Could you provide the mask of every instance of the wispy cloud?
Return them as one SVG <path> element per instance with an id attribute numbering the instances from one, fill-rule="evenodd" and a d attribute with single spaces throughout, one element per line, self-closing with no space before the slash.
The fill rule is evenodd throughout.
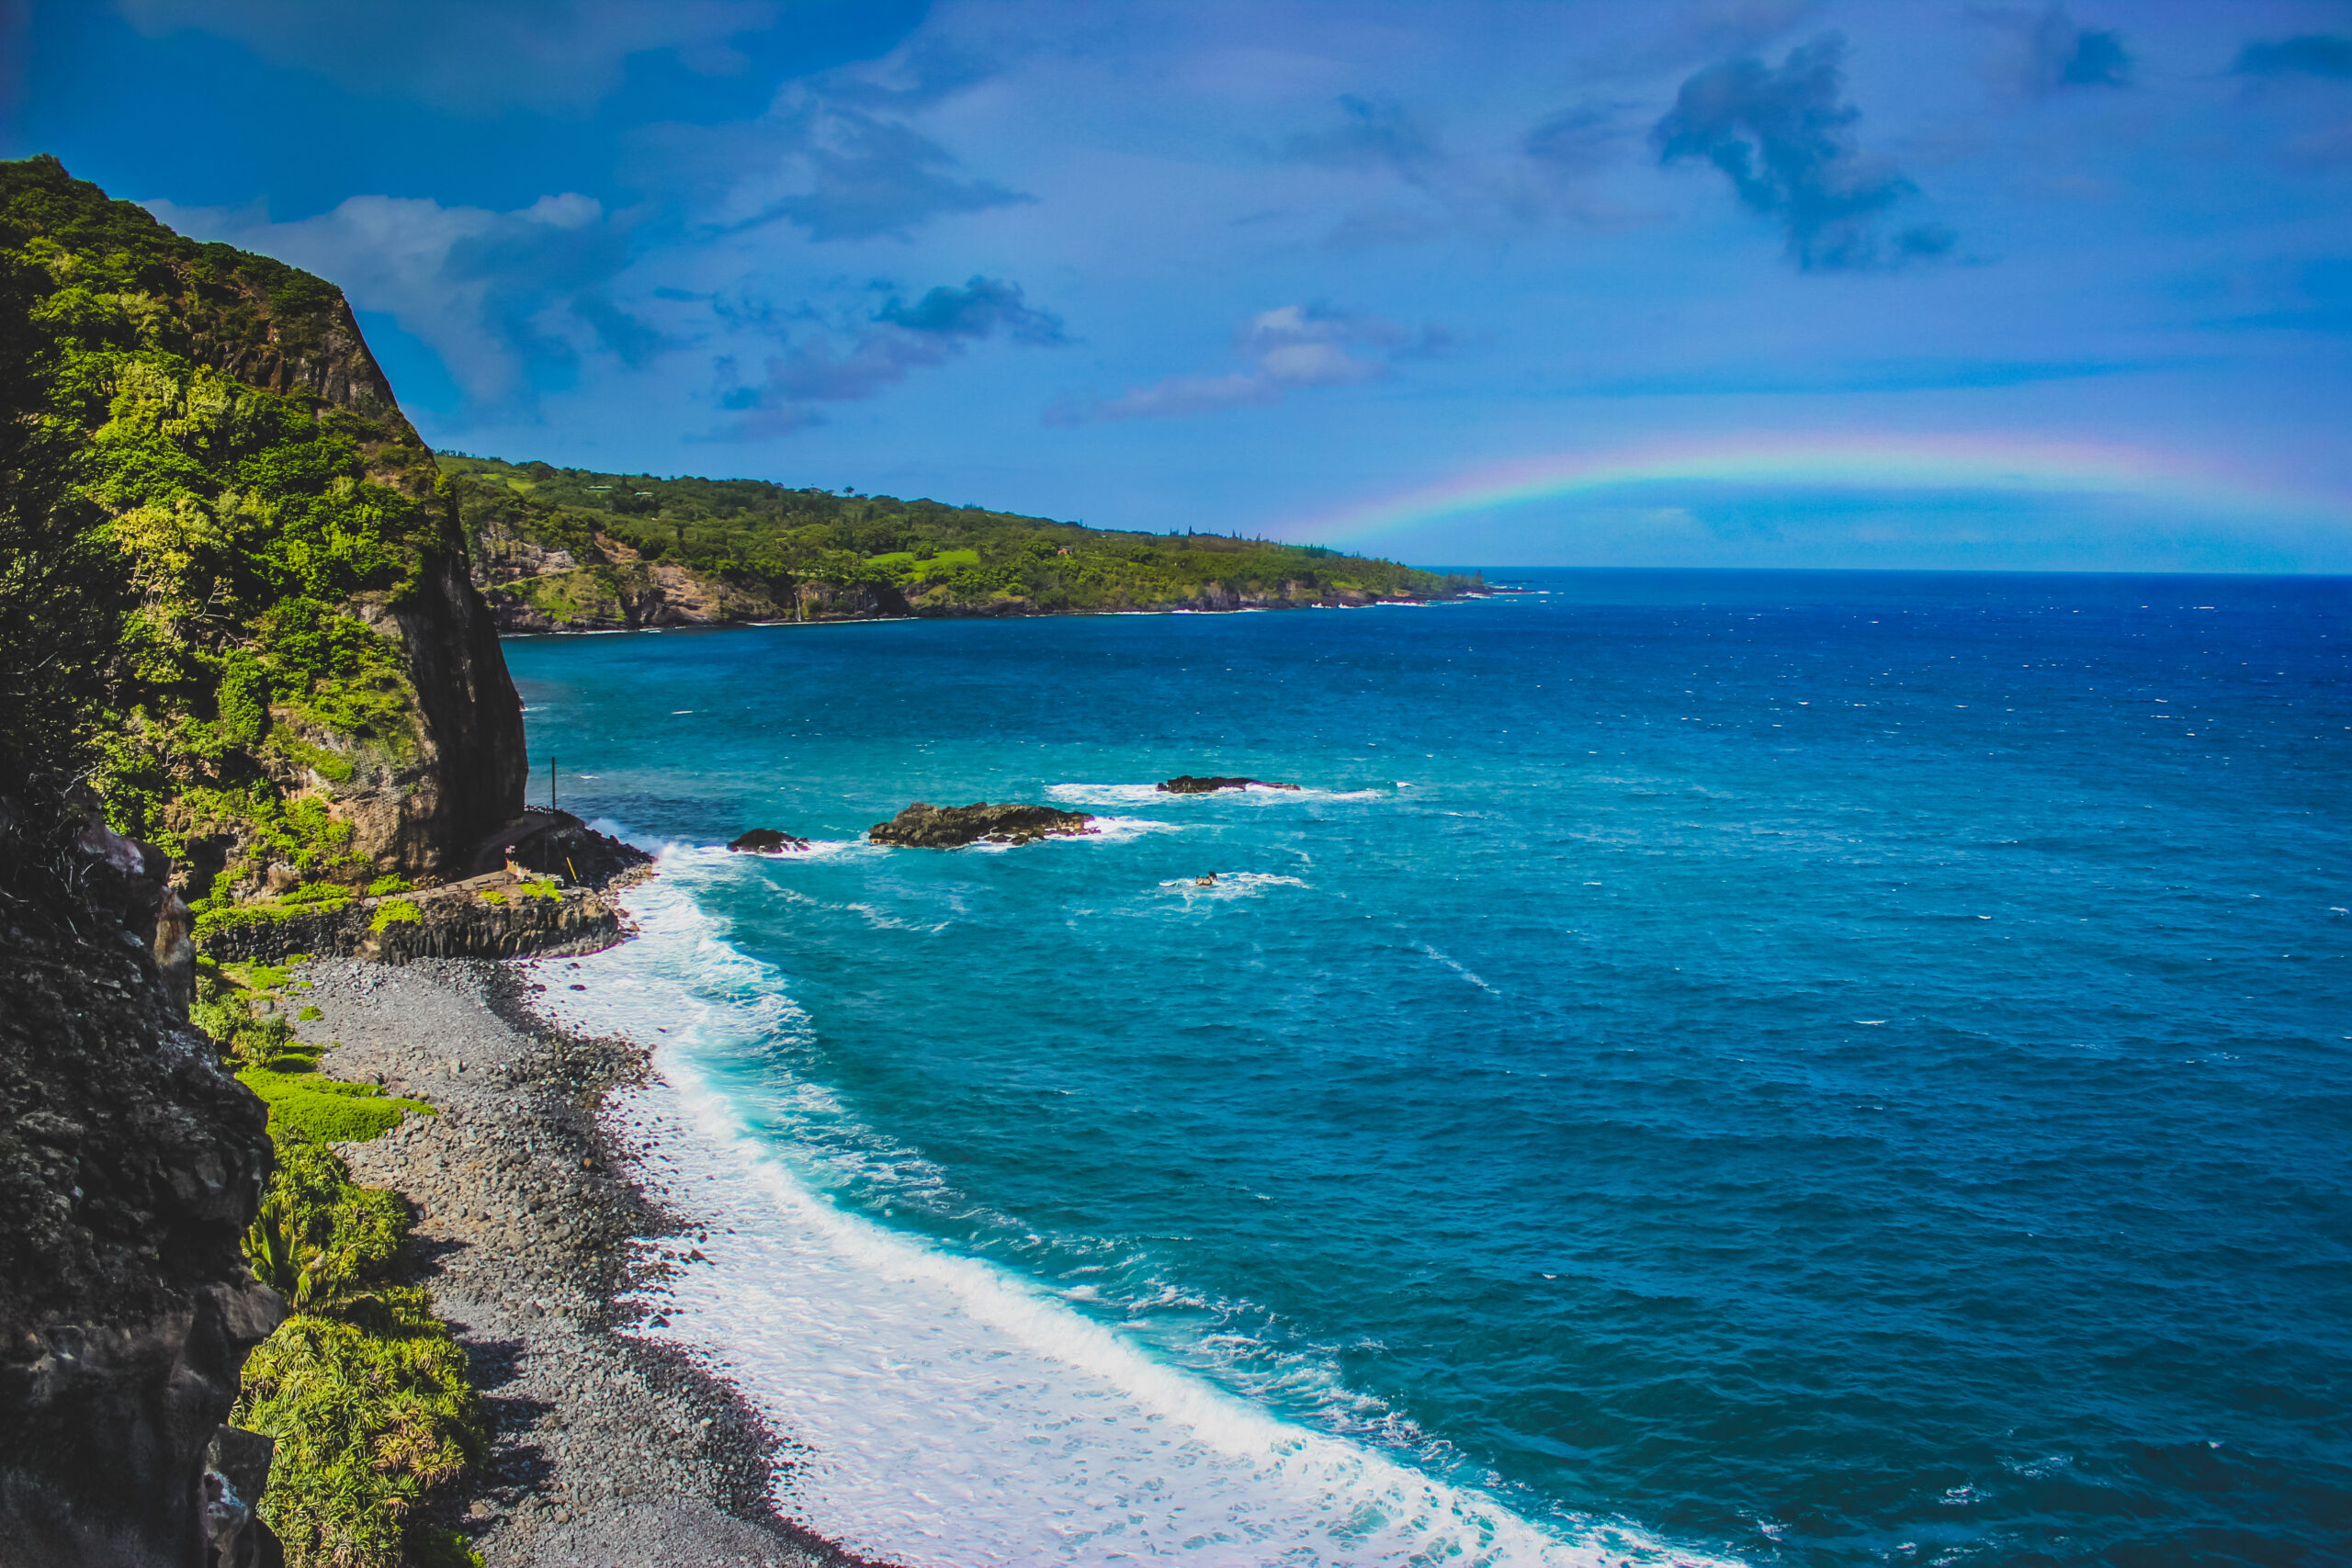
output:
<path id="1" fill-rule="evenodd" d="M 1244 367 L 1220 374 L 1177 375 L 1112 398 L 1063 403 L 1047 413 L 1049 423 L 1065 423 L 1184 416 L 1239 407 L 1277 403 L 1294 390 L 1363 384 L 1389 378 L 1396 360 L 1440 352 L 1447 340 L 1442 329 L 1430 326 L 1415 333 L 1384 319 L 1315 306 L 1287 305 L 1250 317 L 1236 330 L 1234 347 Z"/>
<path id="2" fill-rule="evenodd" d="M 1343 95 L 1337 101 L 1340 123 L 1325 129 L 1294 133 L 1280 145 L 1279 155 L 1289 160 L 1336 167 L 1385 169 L 1411 183 L 1422 183 L 1448 159 L 1431 125 L 1403 104 Z"/>
<path id="3" fill-rule="evenodd" d="M 904 123 L 804 94 L 768 121 L 767 167 L 746 177 L 745 186 L 767 191 L 754 212 L 729 226 L 740 231 L 780 220 L 800 225 L 814 242 L 910 237 L 913 230 L 934 218 L 1027 203 L 1035 198 L 987 179 L 962 176 L 957 161 L 944 148 Z"/>
<path id="4" fill-rule="evenodd" d="M 1676 106 L 1653 130 L 1654 141 L 1663 164 L 1702 158 L 1725 174 L 1744 204 L 1781 222 L 1791 256 L 1805 271 L 1893 267 L 1949 252 L 1954 238 L 1940 226 L 1914 226 L 1889 237 L 1881 233 L 1880 218 L 1917 188 L 1890 160 L 1860 149 L 1850 132 L 1861 111 L 1844 101 L 1843 38 L 1832 32 L 1792 51 L 1777 70 L 1755 59 L 1736 60 L 1702 70 L 1682 84 Z"/>
<path id="5" fill-rule="evenodd" d="M 713 435 L 712 439 L 741 440 L 779 435 L 823 423 L 822 404 L 868 399 L 923 369 L 941 367 L 963 356 L 972 344 L 996 338 L 1030 346 L 1057 346 L 1069 341 L 1058 315 L 1028 304 L 1021 287 L 978 275 L 961 288 L 933 287 L 910 304 L 895 294 L 865 319 L 842 322 L 805 303 L 787 311 L 740 301 L 719 300 L 718 312 L 734 326 L 755 328 L 776 337 L 784 348 L 762 360 L 759 379 L 745 381 L 737 357 L 724 355 L 713 362 L 722 407 L 740 416 Z"/>
<path id="6" fill-rule="evenodd" d="M 2133 59 L 2118 30 L 2082 27 L 2062 4 L 2052 4 L 2039 11 L 1994 7 L 1978 8 L 1970 17 L 2006 37 L 2007 42 L 1988 72 L 1996 86 L 2033 98 L 2050 97 L 2073 89 L 2126 87 L 2132 84 Z"/>

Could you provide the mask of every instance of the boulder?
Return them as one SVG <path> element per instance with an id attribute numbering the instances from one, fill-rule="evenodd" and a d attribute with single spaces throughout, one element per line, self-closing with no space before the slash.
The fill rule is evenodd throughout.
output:
<path id="1" fill-rule="evenodd" d="M 652 856 L 622 840 L 590 829 L 580 818 L 567 812 L 533 808 L 510 820 L 478 841 L 462 874 L 474 877 L 503 870 L 509 858 L 535 874 L 556 876 L 570 884 L 602 888 L 622 873 L 650 863 Z"/>
<path id="2" fill-rule="evenodd" d="M 951 849 L 978 842 L 1018 844 L 1046 837 L 1086 835 L 1096 832 L 1089 814 L 1061 810 L 1040 805 L 975 803 L 966 807 L 940 808 L 917 801 L 888 821 L 874 825 L 869 834 L 872 842 L 884 845 Z"/>
<path id="3" fill-rule="evenodd" d="M 1262 788 L 1296 791 L 1301 787 L 1297 784 L 1241 777 L 1180 775 L 1160 783 L 1155 787 L 1161 792 L 1181 795 L 1206 794 L 1227 789 L 1243 789 L 1253 785 Z"/>
<path id="4" fill-rule="evenodd" d="M 779 854 L 808 849 L 810 841 L 772 829 L 759 828 L 747 830 L 726 845 L 729 851 L 766 854 Z"/>

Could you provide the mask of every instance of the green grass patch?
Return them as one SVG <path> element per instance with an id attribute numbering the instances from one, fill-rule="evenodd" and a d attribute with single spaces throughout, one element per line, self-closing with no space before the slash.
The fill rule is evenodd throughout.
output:
<path id="1" fill-rule="evenodd" d="M 367 891 L 370 897 L 383 897 L 406 893 L 413 889 L 414 883 L 396 873 L 378 878 L 368 886 Z"/>
<path id="2" fill-rule="evenodd" d="M 378 907 L 370 922 L 371 931 L 381 932 L 396 923 L 422 923 L 422 910 L 416 903 L 406 898 L 396 897 L 388 899 Z"/>
<path id="3" fill-rule="evenodd" d="M 316 1073 L 314 1057 L 282 1053 L 239 1070 L 236 1075 L 268 1108 L 271 1127 L 322 1144 L 368 1141 L 399 1125 L 408 1113 L 435 1114 L 435 1108 L 424 1101 L 386 1095 L 379 1086 L 324 1077 Z"/>
<path id="4" fill-rule="evenodd" d="M 479 894 L 481 902 L 496 905 L 505 905 L 509 900 L 503 892 L 494 889 L 485 889 Z"/>
<path id="5" fill-rule="evenodd" d="M 322 1010 L 313 1005 L 302 1007 L 297 1016 L 297 1021 L 301 1022 L 315 1021 L 323 1018 Z"/>

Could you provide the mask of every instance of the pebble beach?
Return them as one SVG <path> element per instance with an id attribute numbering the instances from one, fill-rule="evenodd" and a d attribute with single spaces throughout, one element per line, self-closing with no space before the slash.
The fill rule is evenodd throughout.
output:
<path id="1" fill-rule="evenodd" d="M 396 967 L 330 958 L 304 964 L 305 1000 L 322 1015 L 300 1026 L 304 1039 L 334 1045 L 322 1064 L 329 1077 L 372 1082 L 436 1107 L 369 1143 L 339 1146 L 357 1180 L 399 1191 L 416 1210 L 411 1265 L 467 1350 L 492 1417 L 492 1451 L 469 1489 L 443 1505 L 492 1568 L 741 1564 L 764 1568 L 859 1568 L 866 1562 L 782 1518 L 771 1500 L 788 1450 L 721 1378 L 674 1348 L 631 1337 L 635 1309 L 616 1297 L 699 1262 L 698 1241 L 628 1179 L 636 1151 L 616 1145 L 596 1118 L 603 1095 L 649 1071 L 645 1050 L 622 1039 L 582 1039 L 550 1027 L 529 1010 L 537 990 L 562 983 L 564 958 L 515 963 L 435 959 Z"/>

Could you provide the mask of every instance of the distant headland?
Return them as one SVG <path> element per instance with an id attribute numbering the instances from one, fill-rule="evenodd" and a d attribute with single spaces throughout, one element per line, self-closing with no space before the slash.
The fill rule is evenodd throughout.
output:
<path id="1" fill-rule="evenodd" d="M 1482 577 L 1441 574 L 1380 559 L 1219 533 L 1154 536 L 925 501 L 794 488 L 768 481 L 605 473 L 441 452 L 435 458 L 453 492 L 469 545 L 470 572 L 503 633 L 578 631 L 910 616 L 944 617 L 1334 607 L 1434 601 L 1485 592 Z"/>

